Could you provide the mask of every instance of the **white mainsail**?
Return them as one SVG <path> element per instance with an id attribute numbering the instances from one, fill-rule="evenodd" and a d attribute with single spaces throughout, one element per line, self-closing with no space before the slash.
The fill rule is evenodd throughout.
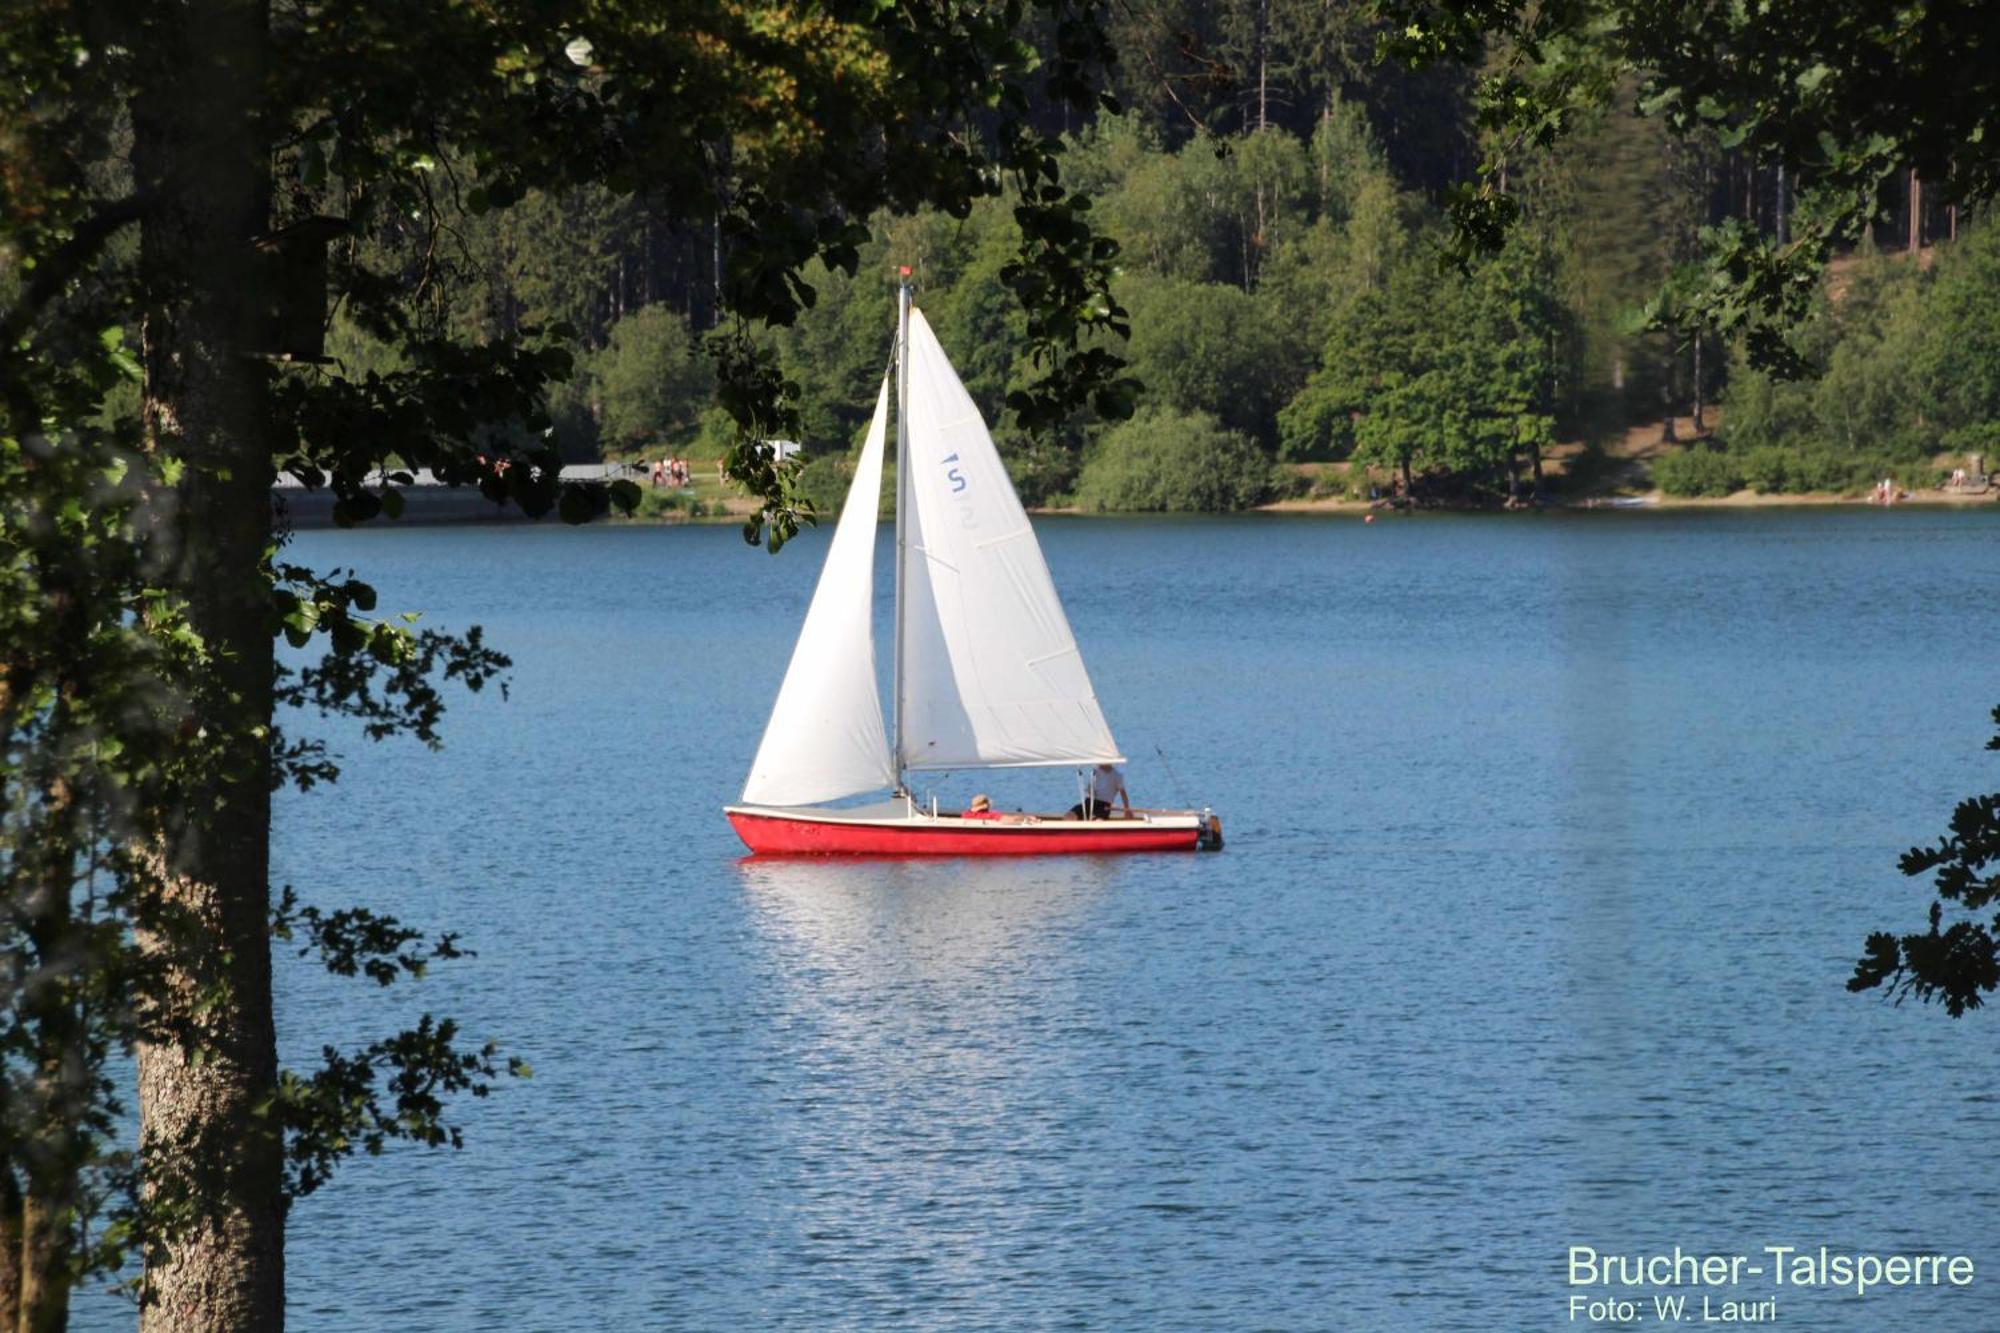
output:
<path id="1" fill-rule="evenodd" d="M 744 802 L 766 805 L 812 804 L 894 785 L 896 778 L 879 698 L 872 633 L 873 566 L 890 390 L 885 378 L 854 477 L 783 683 L 743 792 Z"/>
<path id="2" fill-rule="evenodd" d="M 899 513 L 903 539 L 899 763 L 906 769 L 1042 766 L 1122 761 L 1092 687 L 1036 538 L 981 416 L 921 313 L 912 308 L 908 317 L 904 401 L 907 456 L 898 459 L 910 513 Z"/>

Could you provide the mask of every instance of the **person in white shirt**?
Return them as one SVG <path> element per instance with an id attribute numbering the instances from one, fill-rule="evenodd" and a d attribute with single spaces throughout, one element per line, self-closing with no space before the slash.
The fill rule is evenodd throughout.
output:
<path id="1" fill-rule="evenodd" d="M 1125 813 L 1130 815 L 1130 803 L 1122 772 L 1114 763 L 1099 763 L 1094 769 L 1088 794 L 1083 802 L 1072 809 L 1071 816 L 1087 819 L 1110 818 L 1114 801 L 1121 803 Z"/>

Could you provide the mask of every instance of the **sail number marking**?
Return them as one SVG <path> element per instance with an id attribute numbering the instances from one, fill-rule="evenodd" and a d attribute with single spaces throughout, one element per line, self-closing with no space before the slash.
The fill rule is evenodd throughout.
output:
<path id="1" fill-rule="evenodd" d="M 945 477 L 951 484 L 950 495 L 960 495 L 968 489 L 969 481 L 959 466 L 951 466 L 960 462 L 960 456 L 955 452 L 940 460 L 946 469 Z M 974 530 L 978 525 L 976 508 L 968 498 L 956 502 L 962 528 Z"/>

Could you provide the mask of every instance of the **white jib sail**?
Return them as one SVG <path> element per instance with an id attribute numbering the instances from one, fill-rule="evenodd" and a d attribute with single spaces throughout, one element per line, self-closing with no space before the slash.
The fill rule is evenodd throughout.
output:
<path id="1" fill-rule="evenodd" d="M 885 382 L 809 608 L 743 794 L 744 802 L 768 805 L 810 804 L 892 786 L 895 778 L 878 692 L 872 631 L 874 555 L 889 399 Z"/>
<path id="2" fill-rule="evenodd" d="M 1056 765 L 1121 760 L 1092 687 L 1036 538 L 981 416 L 919 311 L 910 311 L 907 419 L 909 493 L 914 513 L 902 516 L 905 545 L 902 757 L 911 769 Z"/>

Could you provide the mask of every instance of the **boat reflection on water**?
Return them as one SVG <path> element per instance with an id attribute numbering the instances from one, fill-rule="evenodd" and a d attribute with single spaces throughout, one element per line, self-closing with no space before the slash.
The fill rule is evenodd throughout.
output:
<path id="1" fill-rule="evenodd" d="M 990 968 L 1018 978 L 1030 964 L 1057 962 L 1064 951 L 1065 928 L 1077 924 L 1122 873 L 1116 858 L 1081 856 L 1045 860 L 776 858 L 744 856 L 736 864 L 754 907 L 753 918 L 787 963 L 782 972 L 810 974 L 816 985 L 870 988 L 901 978 L 952 989 L 984 987 Z"/>
<path id="2" fill-rule="evenodd" d="M 918 1300 L 927 1311 L 970 1314 L 997 1295 L 992 1278 L 1056 1245 L 1096 1155 L 1077 1150 L 1093 1131 L 1073 1123 L 1080 1089 L 1101 1075 L 1093 1054 L 1102 1047 L 1089 940 L 1129 858 L 1077 857 L 1023 860 L 875 861 L 743 859 L 738 865 L 757 942 L 759 1044 L 767 1060 L 760 1124 L 744 1128 L 765 1147 L 772 1262 L 832 1297 L 825 1280 L 836 1271 L 847 1295 L 820 1312 L 829 1315 L 863 1292 Z"/>

